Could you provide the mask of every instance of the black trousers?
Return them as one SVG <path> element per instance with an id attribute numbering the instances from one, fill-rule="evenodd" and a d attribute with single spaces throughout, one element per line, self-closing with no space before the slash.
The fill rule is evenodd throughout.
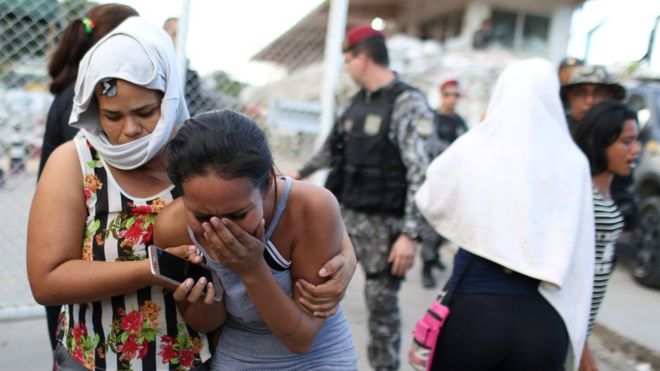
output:
<path id="1" fill-rule="evenodd" d="M 561 318 L 551 305 L 539 294 L 513 296 L 507 295 L 466 295 L 456 294 L 451 305 L 451 311 L 439 337 L 432 364 L 432 370 L 443 371 L 454 370 L 459 371 L 465 370 L 476 371 L 487 370 L 554 371 L 563 370 L 569 342 L 567 331 Z"/>

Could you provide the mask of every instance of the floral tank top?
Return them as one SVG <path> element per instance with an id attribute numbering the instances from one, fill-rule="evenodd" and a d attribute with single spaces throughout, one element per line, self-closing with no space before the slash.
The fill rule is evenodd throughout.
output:
<path id="1" fill-rule="evenodd" d="M 211 357 L 207 336 L 196 332 L 185 324 L 171 295 L 165 294 L 161 286 L 149 286 L 130 293 L 94 302 L 63 305 L 58 327 L 58 339 L 72 358 L 87 368 L 93 370 L 191 370 Z M 74 138 L 84 177 L 84 191 L 87 213 L 82 249 L 82 259 L 93 261 L 123 261 L 142 260 L 147 258 L 147 246 L 153 242 L 153 225 L 160 210 L 176 197 L 176 189 L 172 186 L 151 197 L 145 198 L 132 197 L 120 188 L 103 160 L 80 133 Z"/>

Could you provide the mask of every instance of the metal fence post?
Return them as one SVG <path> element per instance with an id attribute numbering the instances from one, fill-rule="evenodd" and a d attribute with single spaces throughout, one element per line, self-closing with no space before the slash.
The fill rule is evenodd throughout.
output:
<path id="1" fill-rule="evenodd" d="M 318 136 L 316 138 L 314 148 L 318 150 L 331 130 L 335 116 L 335 98 L 341 65 L 341 45 L 343 40 L 346 27 L 346 22 L 348 10 L 348 0 L 331 0 L 328 19 L 324 55 L 324 59 L 323 80 L 321 94 L 321 107 L 320 128 Z M 327 174 L 327 170 L 322 172 L 318 172 L 311 178 L 316 183 L 322 183 Z"/>
<path id="2" fill-rule="evenodd" d="M 177 33 L 177 46 L 176 50 L 177 56 L 177 66 L 179 70 L 179 81 L 180 81 L 182 90 L 185 91 L 185 86 L 187 82 L 186 76 L 187 64 L 186 52 L 188 29 L 190 14 L 190 8 L 191 0 L 183 0 L 181 15 L 178 24 L 179 27 Z"/>

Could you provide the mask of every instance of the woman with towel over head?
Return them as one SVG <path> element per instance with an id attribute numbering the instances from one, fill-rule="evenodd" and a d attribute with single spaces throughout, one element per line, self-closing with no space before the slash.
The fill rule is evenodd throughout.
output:
<path id="1" fill-rule="evenodd" d="M 594 224 L 589 167 L 587 160 L 572 140 L 568 131 L 558 93 L 559 85 L 554 67 L 543 59 L 532 59 L 512 63 L 499 75 L 483 122 L 460 138 L 428 167 L 426 181 L 416 195 L 417 205 L 433 227 L 441 234 L 460 247 L 455 257 L 449 290 L 453 289 L 461 273 L 467 268 L 465 276 L 454 293 L 451 311 L 439 336 L 432 370 L 551 370 L 576 369 L 586 334 L 593 276 L 593 249 L 584 248 L 592 245 Z"/>

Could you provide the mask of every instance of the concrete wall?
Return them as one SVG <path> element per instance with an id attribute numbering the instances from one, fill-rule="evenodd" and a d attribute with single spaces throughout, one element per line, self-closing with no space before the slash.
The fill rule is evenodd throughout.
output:
<path id="1" fill-rule="evenodd" d="M 550 27 L 548 54 L 547 56 L 549 60 L 555 64 L 558 64 L 561 59 L 566 56 L 566 52 L 569 36 L 572 15 L 574 8 L 570 5 L 565 5 L 555 10 L 552 16 Z"/>
<path id="2" fill-rule="evenodd" d="M 440 15 L 463 10 L 463 21 L 461 34 L 452 44 L 466 47 L 470 47 L 473 34 L 480 28 L 482 21 L 490 17 L 491 11 L 495 8 L 534 15 L 549 17 L 550 21 L 547 52 L 544 56 L 556 64 L 564 56 L 568 40 L 572 13 L 576 6 L 583 1 L 577 0 L 562 0 L 548 1 L 526 0 L 462 0 L 448 1 L 426 0 L 411 0 L 406 2 L 406 8 L 399 21 L 408 31 L 412 36 L 419 36 L 419 30 L 417 25 L 436 18 Z M 523 35 L 515 35 L 519 38 Z"/>

